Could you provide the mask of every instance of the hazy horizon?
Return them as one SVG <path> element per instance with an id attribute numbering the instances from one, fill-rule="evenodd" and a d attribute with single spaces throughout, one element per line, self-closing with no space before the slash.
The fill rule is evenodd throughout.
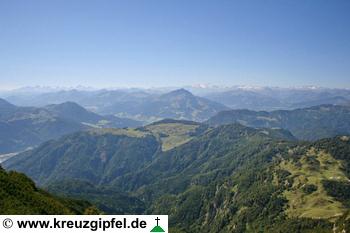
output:
<path id="1" fill-rule="evenodd" d="M 98 87 L 94 86 L 85 86 L 81 85 L 73 86 L 54 86 L 40 85 L 28 86 L 6 87 L 0 86 L 0 91 L 10 92 L 15 91 L 27 91 L 32 90 L 43 91 L 47 90 L 49 92 L 54 91 L 67 90 L 83 90 L 87 91 L 110 90 L 130 90 L 134 89 L 147 90 L 171 90 L 192 88 L 197 89 L 213 89 L 223 90 L 228 89 L 226 90 L 235 89 L 257 89 L 255 90 L 267 88 L 278 89 L 307 89 L 311 90 L 318 89 L 331 89 L 335 90 L 338 89 L 345 90 L 349 90 L 350 88 L 344 87 L 329 87 L 313 85 L 295 86 L 270 86 L 264 85 L 266 86 L 258 85 L 226 85 L 204 84 L 192 84 L 194 85 L 172 86 L 102 86 Z"/>

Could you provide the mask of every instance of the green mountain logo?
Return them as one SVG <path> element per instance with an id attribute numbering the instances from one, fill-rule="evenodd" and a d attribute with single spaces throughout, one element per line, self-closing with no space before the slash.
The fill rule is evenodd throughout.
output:
<path id="1" fill-rule="evenodd" d="M 156 226 L 150 231 L 153 232 L 165 232 L 160 226 Z"/>
<path id="2" fill-rule="evenodd" d="M 149 232 L 166 232 L 162 229 L 163 228 L 159 226 L 159 220 L 161 220 L 157 217 L 155 220 L 157 221 L 157 225 Z"/>

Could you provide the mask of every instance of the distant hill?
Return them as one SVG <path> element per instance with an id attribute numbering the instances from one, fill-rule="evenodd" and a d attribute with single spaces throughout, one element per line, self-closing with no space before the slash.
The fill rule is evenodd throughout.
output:
<path id="1" fill-rule="evenodd" d="M 65 103 L 58 104 L 54 104 L 45 106 L 45 110 L 46 109 L 59 117 L 67 119 L 78 122 L 82 122 L 95 123 L 103 119 L 103 117 L 99 115 L 89 111 L 77 104 L 73 102 L 63 102 Z"/>
<path id="2" fill-rule="evenodd" d="M 9 96 L 6 98 L 14 103 L 27 105 L 42 106 L 50 104 L 58 104 L 64 102 L 75 102 L 87 109 L 92 110 L 98 114 L 107 115 L 116 115 L 123 118 L 129 118 L 140 121 L 152 122 L 167 118 L 181 119 L 185 120 L 202 121 L 206 120 L 220 111 L 229 109 L 226 106 L 204 98 L 196 96 L 184 89 L 180 89 L 165 93 L 157 91 L 136 90 L 113 90 L 83 91 L 75 90 L 52 92 L 29 95 L 17 95 Z"/>
<path id="3" fill-rule="evenodd" d="M 51 214 L 55 215 L 60 214 L 76 214 L 101 213 L 89 203 L 85 201 L 78 201 L 66 198 L 58 198 L 36 187 L 33 181 L 24 175 L 16 172 L 7 172 L 0 167 L 0 214 L 4 215 L 29 214 Z"/>
<path id="4" fill-rule="evenodd" d="M 77 131 L 86 129 L 87 127 L 79 123 L 64 119 L 56 116 L 46 109 L 30 107 L 18 107 L 10 104 L 2 100 L 2 106 L 0 113 L 0 153 L 5 153 L 14 152 L 26 149 L 28 147 L 37 145 L 44 141 Z"/>
<path id="5" fill-rule="evenodd" d="M 185 89 L 180 89 L 158 96 L 154 95 L 140 101 L 127 104 L 124 102 L 119 102 L 103 109 L 102 112 L 109 114 L 116 114 L 130 118 L 134 118 L 151 122 L 166 118 L 170 118 L 184 120 L 202 121 L 206 120 L 220 111 L 229 109 L 225 106 L 214 102 L 194 95 Z"/>
<path id="6" fill-rule="evenodd" d="M 80 123 L 88 123 L 95 126 L 100 127 L 114 127 L 118 128 L 129 127 L 134 127 L 141 126 L 142 122 L 124 118 L 120 118 L 112 115 L 104 116 L 99 115 L 93 112 L 87 110 L 81 106 L 73 102 L 64 102 L 64 103 L 45 106 L 45 110 L 46 109 L 55 115 L 61 118 L 69 120 Z"/>
<path id="7" fill-rule="evenodd" d="M 224 111 L 211 118 L 207 122 L 208 124 L 214 126 L 233 123 L 237 122 L 250 127 L 281 128 L 289 130 L 293 135 L 302 140 L 316 140 L 321 138 L 332 137 L 339 135 L 350 134 L 350 109 L 348 106 L 330 105 L 321 105 L 307 108 L 292 110 L 283 110 L 268 112 L 264 111 L 236 110 Z"/>
<path id="8" fill-rule="evenodd" d="M 340 96 L 331 96 L 333 97 L 326 98 L 322 98 L 314 100 L 308 101 L 304 101 L 296 103 L 295 103 L 290 107 L 293 108 L 305 108 L 313 106 L 324 105 L 341 105 L 345 106 L 349 104 L 350 102 L 350 100 L 344 97 Z"/>
<path id="9" fill-rule="evenodd" d="M 225 105 L 233 109 L 243 109 L 241 108 L 248 109 L 256 110 L 265 109 L 263 110 L 287 108 L 287 106 L 283 104 L 283 102 L 278 99 L 266 94 L 258 92 L 247 90 L 242 90 L 239 89 L 235 90 L 208 94 L 205 97 L 209 99 Z"/>
<path id="10" fill-rule="evenodd" d="M 298 88 L 260 87 L 235 87 L 228 90 L 214 92 L 205 94 L 205 97 L 209 99 L 225 105 L 233 109 L 246 109 L 258 111 L 261 110 L 267 111 L 278 110 L 286 110 L 310 107 L 318 105 L 330 104 L 343 105 L 350 101 L 350 90 L 346 89 L 336 89 L 312 87 Z"/>
<path id="11" fill-rule="evenodd" d="M 135 120 L 124 119 L 112 116 L 101 116 L 86 110 L 80 106 L 74 103 L 65 103 L 57 105 L 51 105 L 44 108 L 30 107 L 20 107 L 13 105 L 2 99 L 0 99 L 0 154 L 20 151 L 30 147 L 35 146 L 45 141 L 59 137 L 63 135 L 78 131 L 85 130 L 94 127 L 133 127 L 140 126 L 141 122 L 133 121 Z"/>

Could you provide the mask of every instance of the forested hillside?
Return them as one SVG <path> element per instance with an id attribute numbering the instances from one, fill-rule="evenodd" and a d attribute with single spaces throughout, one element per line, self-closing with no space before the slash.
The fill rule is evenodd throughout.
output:
<path id="1" fill-rule="evenodd" d="M 319 232 L 340 232 L 344 229 L 349 230 L 350 174 L 349 160 L 350 150 L 349 137 L 343 136 L 311 142 L 298 142 L 288 131 L 272 129 L 254 129 L 237 124 L 227 125 L 213 128 L 190 122 L 166 120 L 139 129 L 107 130 L 98 130 L 74 134 L 45 144 L 32 151 L 21 154 L 4 163 L 7 168 L 24 172 L 52 192 L 67 196 L 89 200 L 106 213 L 138 213 L 169 214 L 172 232 L 314 232 L 315 228 Z M 169 145 L 168 137 L 176 139 L 174 145 Z M 183 141 L 176 140 L 179 136 L 184 137 Z"/>
<path id="2" fill-rule="evenodd" d="M 67 198 L 59 198 L 52 195 L 41 189 L 37 188 L 32 180 L 31 180 L 23 174 L 15 172 L 7 172 L 0 167 L 0 214 L 4 215 L 31 214 L 53 214 L 51 215 L 60 214 L 97 214 L 102 213 L 88 202 L 84 201 L 79 201 Z"/>
<path id="3" fill-rule="evenodd" d="M 223 111 L 209 119 L 206 123 L 213 126 L 235 123 L 239 123 L 247 126 L 260 128 L 264 127 L 271 128 L 282 128 L 288 130 L 299 139 L 304 140 L 316 140 L 328 137 L 332 137 L 345 134 L 350 134 L 350 106 L 330 105 L 321 105 L 308 108 L 289 110 L 281 110 L 269 112 L 263 111 L 237 110 Z"/>

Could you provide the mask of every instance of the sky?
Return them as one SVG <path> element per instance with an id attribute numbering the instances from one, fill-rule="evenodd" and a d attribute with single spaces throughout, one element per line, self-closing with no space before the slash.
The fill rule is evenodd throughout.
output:
<path id="1" fill-rule="evenodd" d="M 350 0 L 344 0 L 101 0 L 0 0 L 0 89 L 39 85 L 52 86 L 135 87 L 181 86 L 206 83 L 227 86 L 239 85 L 278 86 L 284 87 L 313 85 L 327 87 L 350 87 Z"/>

